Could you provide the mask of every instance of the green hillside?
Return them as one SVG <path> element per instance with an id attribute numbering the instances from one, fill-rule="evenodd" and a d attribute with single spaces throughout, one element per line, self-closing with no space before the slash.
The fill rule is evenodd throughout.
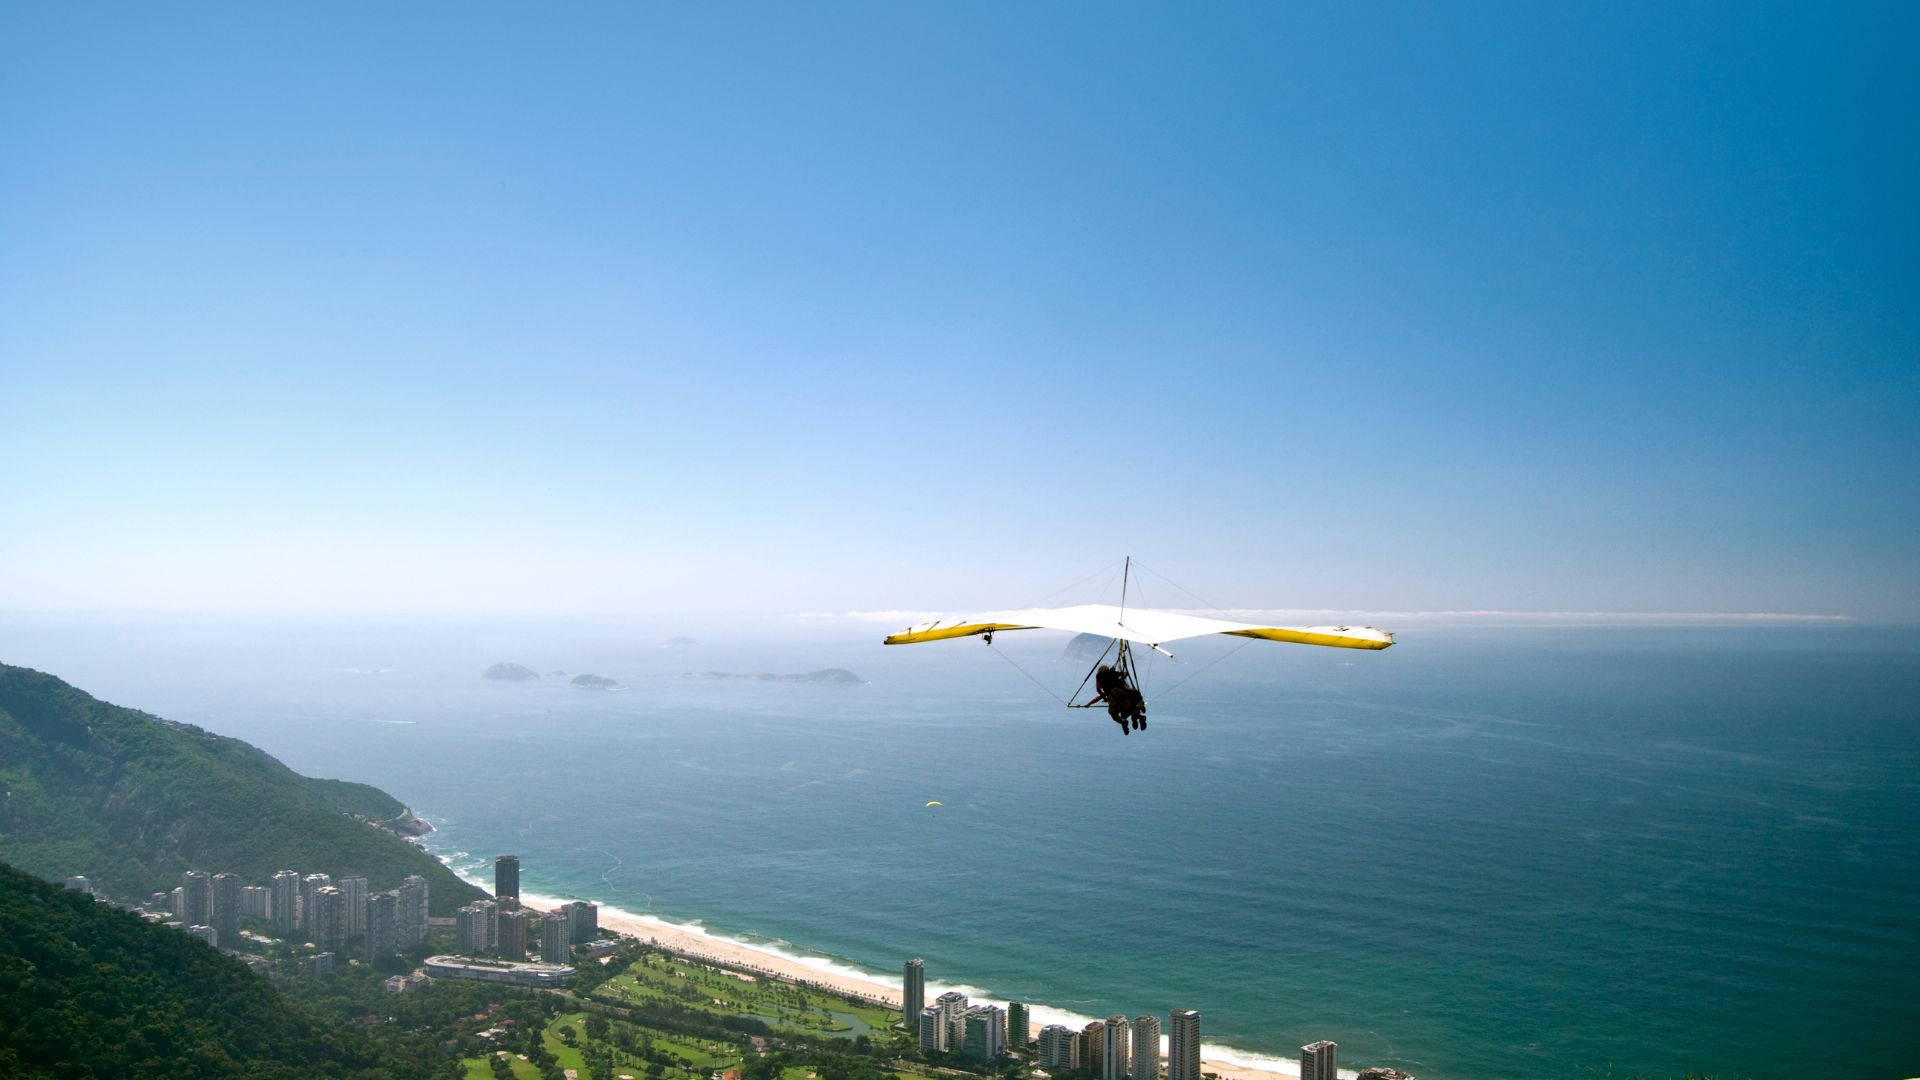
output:
<path id="1" fill-rule="evenodd" d="M 184 870 L 233 871 L 250 883 L 264 883 L 278 869 L 366 876 L 375 891 L 395 887 L 410 873 L 427 877 L 433 913 L 443 914 L 484 895 L 416 846 L 371 822 L 400 816 L 406 809 L 388 794 L 363 784 L 303 777 L 248 743 L 98 700 L 48 674 L 0 664 L 0 860 L 54 881 L 82 873 L 109 895 L 133 900 L 176 885 Z"/>
<path id="2" fill-rule="evenodd" d="M 291 1002 L 237 961 L 180 932 L 153 925 L 80 893 L 60 889 L 7 866 L 0 866 L 0 1074 L 11 1077 L 98 1076 L 208 1078 L 384 1077 L 389 1073 L 361 1033 Z"/>

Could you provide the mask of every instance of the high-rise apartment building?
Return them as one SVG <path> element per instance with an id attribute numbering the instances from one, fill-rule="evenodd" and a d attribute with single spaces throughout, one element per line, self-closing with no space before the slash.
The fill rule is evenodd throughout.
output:
<path id="1" fill-rule="evenodd" d="M 911 1021 L 918 1017 L 926 1006 L 925 997 L 924 959 L 916 957 L 906 961 L 903 976 L 903 1017 Z"/>
<path id="2" fill-rule="evenodd" d="M 344 944 L 347 921 L 344 905 L 344 895 L 340 889 L 332 885 L 324 885 L 314 889 L 309 930 L 312 942 L 321 950 L 338 952 Z"/>
<path id="3" fill-rule="evenodd" d="M 215 928 L 205 925 L 194 925 L 186 927 L 186 931 L 189 935 L 199 938 L 211 947 L 219 947 L 219 939 L 218 932 Z"/>
<path id="4" fill-rule="evenodd" d="M 1079 1034 L 1064 1025 L 1052 1024 L 1042 1028 L 1038 1041 L 1038 1065 L 1057 1076 L 1063 1071 L 1077 1070 L 1080 1065 Z"/>
<path id="5" fill-rule="evenodd" d="M 429 886 L 423 876 L 409 874 L 398 891 L 398 928 L 399 946 L 402 951 L 408 951 L 425 945 L 429 939 L 430 925 L 428 919 Z"/>
<path id="6" fill-rule="evenodd" d="M 1178 1009 L 1170 1012 L 1169 1016 L 1167 1080 L 1201 1080 L 1200 1031 L 1201 1014 L 1193 1010 Z"/>
<path id="7" fill-rule="evenodd" d="M 498 938 L 498 907 L 492 900 L 481 900 L 460 908 L 456 924 L 459 947 L 462 952 L 474 955 L 487 953 L 495 948 Z"/>
<path id="8" fill-rule="evenodd" d="M 1007 1045 L 1012 1052 L 1024 1053 L 1030 1041 L 1030 1023 L 1028 1006 L 1022 1002 L 1010 1001 L 1007 1010 Z"/>
<path id="9" fill-rule="evenodd" d="M 369 883 L 366 877 L 345 877 L 336 884 L 343 894 L 344 918 L 343 936 L 347 941 L 365 936 L 367 929 L 366 903 L 369 893 Z"/>
<path id="10" fill-rule="evenodd" d="M 204 871 L 187 871 L 182 874 L 181 887 L 183 891 L 185 908 L 178 916 L 188 925 L 212 925 L 212 876 Z"/>
<path id="11" fill-rule="evenodd" d="M 1130 1032 L 1127 1018 L 1121 1014 L 1112 1014 L 1103 1024 L 1101 1069 L 1098 1080 L 1125 1080 L 1129 1075 L 1129 1050 Z"/>
<path id="12" fill-rule="evenodd" d="M 948 1029 L 946 1017 L 938 1006 L 926 1006 L 920 1012 L 918 1022 L 919 1046 L 923 1052 L 945 1052 L 948 1048 Z"/>
<path id="13" fill-rule="evenodd" d="M 505 959 L 516 961 L 526 961 L 528 942 L 528 916 L 524 910 L 500 911 L 497 922 L 498 932 L 496 951 Z"/>
<path id="14" fill-rule="evenodd" d="M 945 1049 L 951 1052 L 958 1052 L 963 1049 L 965 1034 L 963 1017 L 969 1006 L 967 995 L 957 991 L 949 991 L 936 998 L 935 1007 L 940 1010 L 942 1024 L 945 1030 Z"/>
<path id="15" fill-rule="evenodd" d="M 330 875 L 323 873 L 314 873 L 302 877 L 298 926 L 306 940 L 315 941 L 314 932 L 315 894 L 319 888 L 331 886 L 332 882 Z"/>
<path id="16" fill-rule="evenodd" d="M 1130 1075 L 1133 1080 L 1160 1080 L 1161 1035 L 1160 1022 L 1156 1015 L 1140 1015 L 1132 1020 L 1131 1061 Z"/>
<path id="17" fill-rule="evenodd" d="M 968 1057 L 981 1061 L 994 1061 L 1006 1055 L 1006 1014 L 1001 1008 L 982 1005 L 968 1008 L 964 1015 L 963 1050 Z"/>
<path id="18" fill-rule="evenodd" d="M 1103 1022 L 1095 1021 L 1085 1026 L 1080 1033 L 1080 1043 L 1081 1071 L 1087 1076 L 1098 1078 L 1104 1074 L 1106 1026 Z"/>
<path id="19" fill-rule="evenodd" d="M 498 855 L 495 861 L 495 887 L 494 891 L 495 899 L 507 911 L 518 907 L 520 902 L 519 859 L 518 855 Z"/>
<path id="20" fill-rule="evenodd" d="M 368 960 L 376 960 L 393 954 L 398 950 L 399 942 L 398 931 L 399 899 L 396 892 L 389 891 L 376 894 L 367 899 L 365 919 L 364 953 Z"/>
<path id="21" fill-rule="evenodd" d="M 187 925 L 185 917 L 186 911 L 186 892 L 183 886 L 176 886 L 170 891 L 168 908 L 174 921 Z"/>
<path id="22" fill-rule="evenodd" d="M 93 894 L 93 888 L 89 878 L 82 875 L 75 875 L 65 878 L 65 888 Z"/>
<path id="23" fill-rule="evenodd" d="M 300 890 L 300 876 L 294 870 L 282 870 L 274 874 L 270 881 L 269 916 L 274 932 L 284 935 L 289 934 L 297 928 L 297 900 Z"/>
<path id="24" fill-rule="evenodd" d="M 569 916 L 562 912 L 549 912 L 541 917 L 541 955 L 543 961 L 553 964 L 565 964 L 571 961 L 571 921 Z"/>
<path id="25" fill-rule="evenodd" d="M 1300 1076 L 1301 1080 L 1337 1080 L 1337 1044 L 1331 1041 L 1321 1040 L 1301 1047 L 1301 1059 Z"/>
<path id="26" fill-rule="evenodd" d="M 212 875 L 210 885 L 210 915 L 209 922 L 231 946 L 238 943 L 238 924 L 240 917 L 240 878 L 235 874 L 224 872 Z"/>
<path id="27" fill-rule="evenodd" d="M 595 940 L 598 936 L 598 905 L 588 901 L 577 901 L 564 906 L 564 910 L 568 913 L 570 921 L 570 935 L 572 943 L 583 943 Z"/>
<path id="28" fill-rule="evenodd" d="M 263 920 L 268 917 L 270 898 L 270 891 L 267 887 L 257 886 L 243 886 L 240 891 L 240 911 L 242 918 Z"/>

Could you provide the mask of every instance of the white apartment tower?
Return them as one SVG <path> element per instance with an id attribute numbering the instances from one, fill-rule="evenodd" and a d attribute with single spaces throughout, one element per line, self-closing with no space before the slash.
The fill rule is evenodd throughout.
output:
<path id="1" fill-rule="evenodd" d="M 271 877 L 269 909 L 272 928 L 278 934 L 290 934 L 296 927 L 296 900 L 300 892 L 300 877 L 296 870 L 281 870 Z"/>
<path id="2" fill-rule="evenodd" d="M 1301 1047 L 1301 1063 L 1300 1074 L 1301 1080 L 1337 1080 L 1337 1044 L 1331 1041 L 1321 1040 Z"/>
<path id="3" fill-rule="evenodd" d="M 1102 1036 L 1101 1070 L 1098 1080 L 1125 1080 L 1130 1075 L 1129 1066 L 1129 1026 L 1127 1018 L 1121 1014 L 1113 1014 L 1106 1019 Z"/>
<path id="4" fill-rule="evenodd" d="M 938 1006 L 927 1006 L 921 1010 L 918 1019 L 919 1047 L 924 1052 L 944 1051 L 948 1048 L 947 1037 L 947 1020 Z"/>
<path id="5" fill-rule="evenodd" d="M 1078 1069 L 1080 1062 L 1078 1047 L 1078 1033 L 1064 1025 L 1052 1024 L 1044 1027 L 1040 1033 L 1038 1043 L 1038 1063 L 1042 1068 L 1057 1074 L 1061 1071 Z"/>
<path id="6" fill-rule="evenodd" d="M 1161 1031 L 1158 1016 L 1142 1015 L 1132 1020 L 1131 1073 L 1132 1080 L 1160 1080 L 1160 1049 Z"/>
<path id="7" fill-rule="evenodd" d="M 925 1007 L 924 972 L 924 959 L 916 957 L 906 961 L 903 976 L 903 1015 L 910 1023 L 915 1022 Z"/>
<path id="8" fill-rule="evenodd" d="M 941 1022 L 945 1030 L 945 1049 L 951 1051 L 962 1050 L 965 1037 L 964 1016 L 969 1006 L 967 995 L 956 991 L 951 991 L 938 996 L 935 1007 L 940 1010 Z"/>
<path id="9" fill-rule="evenodd" d="M 366 877 L 345 877 L 336 884 L 343 896 L 344 918 L 343 938 L 349 940 L 364 936 L 367 929 L 367 918 L 366 907 L 369 894 L 369 883 Z"/>
<path id="10" fill-rule="evenodd" d="M 1196 1010 L 1178 1009 L 1170 1012 L 1169 1044 L 1167 1080 L 1201 1080 L 1200 1035 L 1201 1016 Z"/>

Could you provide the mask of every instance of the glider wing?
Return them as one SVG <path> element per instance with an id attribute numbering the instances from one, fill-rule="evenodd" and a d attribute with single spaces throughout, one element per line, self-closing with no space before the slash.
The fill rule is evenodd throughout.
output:
<path id="1" fill-rule="evenodd" d="M 1218 634 L 1304 644 L 1372 650 L 1385 649 L 1394 643 L 1391 634 L 1369 627 L 1325 626 L 1297 627 L 1268 627 L 1152 609 L 1122 609 L 1116 606 L 1095 604 L 1053 609 L 1037 609 L 992 613 L 972 618 L 942 619 L 885 638 L 884 644 L 907 644 L 1017 630 L 1050 629 L 1122 639 L 1151 647 L 1187 638 Z"/>

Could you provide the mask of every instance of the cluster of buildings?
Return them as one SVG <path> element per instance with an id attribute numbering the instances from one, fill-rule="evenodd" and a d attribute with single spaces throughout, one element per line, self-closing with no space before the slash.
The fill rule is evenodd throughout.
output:
<path id="1" fill-rule="evenodd" d="M 915 957 L 906 962 L 903 977 L 903 1011 L 909 1031 L 917 1031 L 922 1051 L 955 1053 L 989 1062 L 1011 1053 L 1026 1053 L 1031 1046 L 1035 1063 L 1054 1074 L 1071 1073 L 1099 1080 L 1201 1080 L 1201 1015 L 1194 1010 L 1176 1009 L 1168 1013 L 1166 1068 L 1162 1073 L 1162 1026 L 1159 1017 L 1145 1014 L 1130 1019 L 1119 1013 L 1076 1030 L 1059 1024 L 1046 1025 L 1030 1045 L 1028 1006 L 1010 1001 L 1005 1011 L 995 1006 L 969 1004 L 967 996 L 954 990 L 940 995 L 930 1006 L 926 1001 L 924 960 Z M 1338 1046 L 1328 1040 L 1301 1047 L 1301 1080 L 1336 1080 Z"/>
<path id="2" fill-rule="evenodd" d="M 267 922 L 277 937 L 311 942 L 319 951 L 344 954 L 351 950 L 368 959 L 419 948 L 428 942 L 428 882 L 420 875 L 409 875 L 398 889 L 372 893 L 366 877 L 350 876 L 336 880 L 324 873 L 299 874 L 296 870 L 279 870 L 266 885 L 244 885 L 238 874 L 197 871 L 183 872 L 180 885 L 168 892 L 155 892 L 144 906 L 148 913 L 217 947 L 231 949 L 239 945 L 243 921 Z M 78 876 L 67 879 L 67 887 L 93 892 L 87 878 Z"/>
<path id="3" fill-rule="evenodd" d="M 503 855 L 496 857 L 494 899 L 472 903 L 459 909 L 456 921 L 458 950 L 471 956 L 494 955 L 509 961 L 527 961 L 530 951 L 536 949 L 541 960 L 550 965 L 565 965 L 572 957 L 572 945 L 594 941 L 598 936 L 598 905 L 585 901 L 570 903 L 543 914 L 522 909 L 520 900 L 518 856 Z"/>

